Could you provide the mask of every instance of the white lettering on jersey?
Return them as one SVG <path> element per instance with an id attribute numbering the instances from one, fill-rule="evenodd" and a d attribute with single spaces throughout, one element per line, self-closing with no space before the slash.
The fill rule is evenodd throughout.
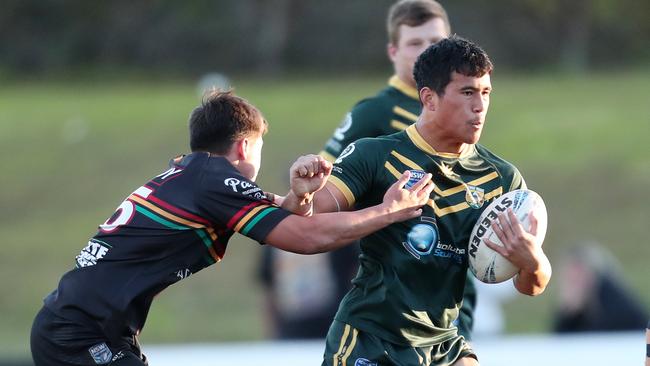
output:
<path id="1" fill-rule="evenodd" d="M 246 190 L 253 187 L 253 184 L 247 181 L 241 181 L 236 178 L 232 177 L 224 180 L 224 184 L 227 186 L 231 187 L 234 192 L 239 192 L 239 188 Z M 247 194 L 251 192 L 249 192 L 244 192 L 244 194 Z"/>
<path id="2" fill-rule="evenodd" d="M 172 175 L 182 172 L 183 169 L 170 168 L 168 170 L 157 176 L 155 177 L 159 177 L 164 180 L 165 179 Z"/>
<path id="3" fill-rule="evenodd" d="M 345 116 L 339 127 L 337 127 L 333 135 L 334 138 L 340 141 L 344 140 L 345 136 L 343 135 L 349 130 L 352 125 L 352 116 L 351 112 L 350 112 L 345 115 Z"/>
<path id="4" fill-rule="evenodd" d="M 228 178 L 224 180 L 224 184 L 227 186 L 230 186 L 234 192 L 238 192 L 237 187 L 238 186 L 240 182 L 238 179 L 234 178 Z"/>
<path id="5" fill-rule="evenodd" d="M 351 142 L 339 156 L 334 163 L 334 164 L 338 164 L 346 157 L 350 155 L 354 152 L 355 148 L 355 144 Z"/>
<path id="6" fill-rule="evenodd" d="M 186 278 L 190 276 L 192 273 L 189 269 L 185 268 L 187 269 L 182 269 L 175 272 L 176 276 L 181 280 Z"/>
<path id="7" fill-rule="evenodd" d="M 127 199 L 121 203 L 114 214 L 110 217 L 102 224 L 99 227 L 102 232 L 112 232 L 116 230 L 119 226 L 127 224 L 133 217 L 135 212 L 135 206 L 132 202 Z M 149 195 L 154 191 L 146 186 L 141 186 L 132 193 L 142 198 L 147 199 Z"/>
<path id="8" fill-rule="evenodd" d="M 92 240 L 88 242 L 87 246 L 83 248 L 79 255 L 76 257 L 76 261 L 79 267 L 86 267 L 96 265 L 98 260 L 102 259 L 108 252 L 109 248 L 105 246 L 98 242 Z"/>

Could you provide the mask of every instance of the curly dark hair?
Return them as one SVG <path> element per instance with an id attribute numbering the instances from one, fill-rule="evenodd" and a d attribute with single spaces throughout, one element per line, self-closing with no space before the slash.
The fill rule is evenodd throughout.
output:
<path id="1" fill-rule="evenodd" d="M 416 84 L 418 90 L 427 87 L 436 92 L 439 96 L 443 96 L 446 86 L 450 83 L 452 71 L 468 76 L 479 77 L 492 72 L 493 65 L 486 52 L 476 44 L 459 36 L 454 35 L 430 46 L 419 56 L 415 64 L 413 74 Z"/>
<path id="2" fill-rule="evenodd" d="M 232 90 L 223 91 L 216 89 L 210 91 L 205 95 L 201 104 L 192 111 L 189 121 L 190 147 L 192 151 L 205 151 L 221 155 L 226 154 L 234 142 L 257 133 L 266 133 L 267 123 L 258 109 L 246 100 L 235 95 Z"/>

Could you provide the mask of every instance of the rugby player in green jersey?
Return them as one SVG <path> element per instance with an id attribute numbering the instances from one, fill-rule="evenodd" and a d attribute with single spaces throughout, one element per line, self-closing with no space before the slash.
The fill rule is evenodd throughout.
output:
<path id="1" fill-rule="evenodd" d="M 361 139 L 347 146 L 337 159 L 325 188 L 303 202 L 303 206 L 314 205 L 316 213 L 367 207 L 379 202 L 382 192 L 400 176 L 400 171 L 410 169 L 412 178 L 406 186 L 416 183 L 419 176 L 432 172 L 435 188 L 421 217 L 385 227 L 361 240 L 360 269 L 351 289 L 343 300 L 328 333 L 323 365 L 398 365 L 402 366 L 429 365 L 478 365 L 477 356 L 453 324 L 461 306 L 468 265 L 467 250 L 468 239 L 476 220 L 491 200 L 506 192 L 525 187 L 525 183 L 517 168 L 478 144 L 489 106 L 492 64 L 486 52 L 469 41 L 453 36 L 431 46 L 418 57 L 413 71 L 423 109 L 416 123 L 404 131 L 384 137 Z M 535 244 L 536 220 L 532 218 L 530 231 L 525 231 L 511 210 L 499 216 L 492 226 L 504 246 L 500 247 L 487 240 L 487 244 L 521 269 L 512 282 L 519 292 L 533 296 L 543 292 L 551 277 L 551 265 L 541 247 Z M 309 196 L 305 192 L 293 191 L 294 196 Z"/>
<path id="2" fill-rule="evenodd" d="M 388 86 L 373 97 L 365 99 L 356 104 L 330 138 L 320 155 L 333 162 L 347 145 L 361 138 L 388 135 L 403 130 L 415 122 L 422 108 L 413 76 L 413 69 L 416 58 L 430 45 L 450 35 L 450 23 L 445 9 L 435 0 L 401 0 L 390 8 L 387 20 L 387 31 L 389 40 L 387 51 L 394 68 L 394 75 L 388 80 Z M 466 282 L 464 299 L 459 316 L 455 322 L 461 335 L 470 341 L 474 320 L 473 315 L 476 303 L 476 289 L 471 275 L 468 271 L 468 278 Z"/>

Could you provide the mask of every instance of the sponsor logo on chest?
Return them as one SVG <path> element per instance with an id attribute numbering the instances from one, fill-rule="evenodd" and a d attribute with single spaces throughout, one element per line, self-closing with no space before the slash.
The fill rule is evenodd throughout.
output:
<path id="1" fill-rule="evenodd" d="M 238 179 L 238 178 L 231 177 L 224 180 L 224 184 L 229 187 L 235 192 L 258 199 L 262 199 L 266 197 L 263 192 L 260 188 L 253 184 L 247 181 Z"/>

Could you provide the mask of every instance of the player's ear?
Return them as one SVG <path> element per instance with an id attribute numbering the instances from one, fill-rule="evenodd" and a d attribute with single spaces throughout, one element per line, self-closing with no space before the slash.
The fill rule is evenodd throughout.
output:
<path id="1" fill-rule="evenodd" d="M 237 160 L 246 160 L 246 159 L 248 155 L 248 146 L 250 142 L 249 142 L 248 138 L 242 138 L 244 139 L 237 140 L 235 143 L 235 148 L 237 156 Z"/>
<path id="2" fill-rule="evenodd" d="M 389 59 L 393 62 L 395 61 L 395 55 L 397 51 L 397 47 L 392 43 L 388 43 L 387 46 L 387 54 Z"/>
<path id="3" fill-rule="evenodd" d="M 419 90 L 419 94 L 420 100 L 423 106 L 423 108 L 431 111 L 435 111 L 437 107 L 437 102 L 438 100 L 436 92 L 427 87 L 423 87 L 423 88 Z"/>

